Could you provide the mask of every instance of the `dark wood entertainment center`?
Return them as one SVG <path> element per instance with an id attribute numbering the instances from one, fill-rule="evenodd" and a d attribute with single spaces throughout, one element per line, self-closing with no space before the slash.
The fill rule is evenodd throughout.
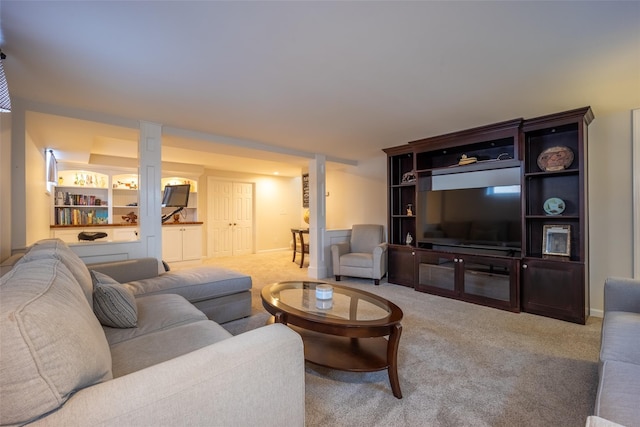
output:
<path id="1" fill-rule="evenodd" d="M 421 291 L 516 312 L 522 311 L 583 324 L 589 315 L 587 192 L 587 128 L 594 117 L 589 106 L 578 109 L 531 119 L 517 119 L 411 142 L 384 150 L 388 157 L 388 227 L 389 235 L 388 281 Z M 471 188 L 480 187 L 476 194 L 503 186 L 502 181 L 511 183 L 516 194 L 496 196 L 494 202 L 477 201 L 466 193 L 466 185 Z M 517 216 L 509 217 L 499 198 L 519 197 Z M 468 197 L 469 203 L 461 203 L 460 197 Z M 485 216 L 493 209 L 495 219 Z M 456 220 L 447 222 L 445 212 Z"/>

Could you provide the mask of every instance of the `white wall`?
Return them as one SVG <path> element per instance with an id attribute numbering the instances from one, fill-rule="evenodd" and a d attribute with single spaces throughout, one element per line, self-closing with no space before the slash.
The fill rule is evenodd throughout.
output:
<path id="1" fill-rule="evenodd" d="M 255 198 L 256 204 L 254 208 L 256 229 L 256 252 L 275 249 L 288 248 L 291 237 L 290 228 L 301 227 L 302 219 L 299 208 L 302 204 L 301 187 L 301 178 L 282 178 L 263 176 L 255 180 Z"/>
<path id="2" fill-rule="evenodd" d="M 593 315 L 601 316 L 603 307 L 603 290 L 604 280 L 609 276 L 632 277 L 633 269 L 632 253 L 633 249 L 632 218 L 633 213 L 631 111 L 624 111 L 599 117 L 596 109 L 595 119 L 589 127 L 589 145 L 588 149 L 589 159 L 589 230 L 590 306 Z"/>
<path id="3" fill-rule="evenodd" d="M 333 171 L 329 169 L 326 179 L 326 187 L 329 195 L 326 199 L 327 222 L 326 226 L 328 230 L 335 229 L 351 228 L 352 224 L 365 223 L 383 224 L 386 230 L 387 217 L 386 154 L 382 153 L 373 158 L 360 161 L 357 167 L 349 167 L 343 170 Z"/>
<path id="4" fill-rule="evenodd" d="M 11 202 L 11 166 L 11 113 L 0 113 L 0 262 L 11 255 Z"/>
<path id="5" fill-rule="evenodd" d="M 25 166 L 26 184 L 25 188 L 26 204 L 26 210 L 25 215 L 28 226 L 26 230 L 26 246 L 30 245 L 39 240 L 50 237 L 50 223 L 51 197 L 47 190 L 45 170 L 45 153 L 43 149 L 39 148 L 27 134 L 25 144 L 25 154 L 26 162 Z"/>

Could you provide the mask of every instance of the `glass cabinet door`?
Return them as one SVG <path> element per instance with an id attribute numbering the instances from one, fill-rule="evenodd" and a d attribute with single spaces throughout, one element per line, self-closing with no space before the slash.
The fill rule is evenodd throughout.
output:
<path id="1" fill-rule="evenodd" d="M 457 258 L 463 275 L 462 291 L 466 299 L 473 300 L 487 304 L 519 311 L 519 302 L 517 284 L 517 273 L 518 265 L 517 260 L 506 259 L 502 258 L 481 257 L 462 255 Z"/>
<path id="2" fill-rule="evenodd" d="M 458 257 L 453 254 L 432 252 L 419 251 L 418 274 L 418 281 L 415 289 L 445 295 L 453 295 L 457 294 L 456 279 L 456 269 Z"/>

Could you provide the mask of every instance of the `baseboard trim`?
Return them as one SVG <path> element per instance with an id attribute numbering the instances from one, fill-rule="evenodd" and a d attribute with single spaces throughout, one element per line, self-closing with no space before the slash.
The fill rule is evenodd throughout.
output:
<path id="1" fill-rule="evenodd" d="M 604 314 L 603 310 L 597 309 L 590 309 L 590 313 L 589 311 L 590 316 L 601 318 L 605 317 L 604 316 Z"/>

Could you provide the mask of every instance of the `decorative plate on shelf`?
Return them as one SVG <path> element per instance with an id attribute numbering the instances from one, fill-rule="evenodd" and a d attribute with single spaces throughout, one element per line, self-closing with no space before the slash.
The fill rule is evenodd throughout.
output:
<path id="1" fill-rule="evenodd" d="M 557 171 L 566 169 L 571 165 L 574 159 L 574 154 L 570 148 L 565 146 L 554 146 L 556 147 L 551 147 L 543 151 L 537 158 L 537 163 L 540 169 L 544 171 Z"/>
<path id="2" fill-rule="evenodd" d="M 566 206 L 563 200 L 559 198 L 552 197 L 548 199 L 544 202 L 543 208 L 545 212 L 549 215 L 559 215 L 564 211 Z"/>

